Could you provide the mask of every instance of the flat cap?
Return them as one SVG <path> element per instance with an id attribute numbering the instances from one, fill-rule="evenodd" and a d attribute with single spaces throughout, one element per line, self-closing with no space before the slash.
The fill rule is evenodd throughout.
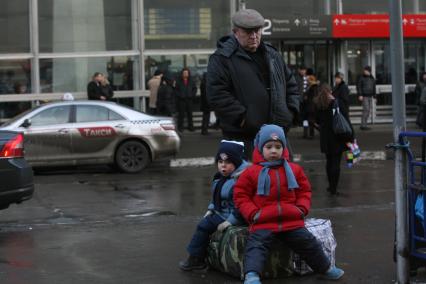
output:
<path id="1" fill-rule="evenodd" d="M 235 13 L 232 17 L 232 21 L 235 26 L 246 29 L 251 29 L 256 28 L 263 27 L 265 23 L 265 20 L 263 16 L 257 11 L 253 9 L 243 9 Z"/>

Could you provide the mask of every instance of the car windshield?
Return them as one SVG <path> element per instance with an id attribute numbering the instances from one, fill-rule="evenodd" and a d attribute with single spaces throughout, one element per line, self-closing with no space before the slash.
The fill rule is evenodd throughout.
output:
<path id="1" fill-rule="evenodd" d="M 7 121 L 0 126 L 4 127 L 2 126 L 8 126 L 12 124 L 16 121 L 20 119 L 24 116 L 33 111 L 39 108 L 41 106 L 36 106 L 38 107 L 35 107 L 31 109 L 29 109 L 21 113 Z"/>

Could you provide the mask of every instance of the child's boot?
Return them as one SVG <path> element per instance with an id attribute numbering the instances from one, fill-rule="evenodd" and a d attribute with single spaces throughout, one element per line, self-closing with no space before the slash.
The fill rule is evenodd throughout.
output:
<path id="1" fill-rule="evenodd" d="M 259 274 L 255 272 L 249 272 L 245 275 L 245 279 L 244 284 L 261 284 Z"/>
<path id="2" fill-rule="evenodd" d="M 179 264 L 180 269 L 184 271 L 201 270 L 205 269 L 207 265 L 206 264 L 204 258 L 201 258 L 196 256 L 192 256 L 190 255 L 187 260 L 183 261 L 182 260 Z"/>
<path id="3" fill-rule="evenodd" d="M 341 278 L 344 274 L 344 272 L 342 269 L 338 268 L 335 266 L 331 266 L 325 273 L 321 275 L 321 278 L 328 280 L 337 280 Z"/>

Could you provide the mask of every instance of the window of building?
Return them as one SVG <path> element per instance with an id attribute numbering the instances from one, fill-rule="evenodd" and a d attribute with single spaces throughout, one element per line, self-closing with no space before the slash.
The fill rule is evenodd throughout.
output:
<path id="1" fill-rule="evenodd" d="M 337 1 L 319 0 L 304 0 L 292 1 L 272 0 L 265 1 L 253 0 L 246 0 L 246 7 L 259 11 L 264 17 L 268 18 L 268 15 L 271 14 L 275 15 L 278 11 L 281 15 L 304 16 L 318 16 L 327 14 L 327 10 L 331 14 L 336 13 L 336 9 Z"/>
<path id="2" fill-rule="evenodd" d="M 0 94 L 23 94 L 31 92 L 31 67 L 30 60 L 24 60 L 0 60 Z"/>
<path id="3" fill-rule="evenodd" d="M 61 92 L 86 92 L 87 85 L 90 81 L 92 75 L 96 72 L 100 72 L 107 76 L 110 83 L 114 90 L 134 90 L 134 78 L 138 78 L 139 74 L 137 60 L 133 57 L 124 56 L 122 57 L 110 57 L 88 58 L 64 58 L 44 59 L 40 60 L 40 81 L 42 93 Z"/>
<path id="4" fill-rule="evenodd" d="M 343 12 L 345 14 L 389 14 L 389 0 L 373 0 L 375 1 L 367 0 L 342 0 Z M 415 13 L 414 8 L 415 7 L 414 2 L 419 0 L 403 0 L 402 3 L 402 7 L 403 13 Z M 420 0 L 419 2 L 425 2 Z"/>
<path id="5" fill-rule="evenodd" d="M 375 68 L 375 76 L 377 84 L 391 84 L 391 70 L 389 58 L 390 58 L 390 47 L 388 42 L 378 42 L 373 44 L 373 52 Z"/>
<path id="6" fill-rule="evenodd" d="M 145 45 L 146 49 L 179 49 L 188 48 L 192 49 L 201 48 L 214 48 L 218 39 L 230 32 L 230 1 L 226 0 L 218 0 L 214 1 L 202 0 L 186 0 L 182 1 L 166 0 L 144 0 L 144 7 Z"/>
<path id="7" fill-rule="evenodd" d="M 182 68 L 186 67 L 190 69 L 191 75 L 194 79 L 198 87 L 199 86 L 203 73 L 207 71 L 208 59 L 211 54 L 188 54 L 186 55 L 151 55 L 145 57 L 145 78 L 146 82 L 152 77 L 157 69 L 164 72 L 168 72 L 172 77 L 176 78 L 181 72 Z"/>
<path id="8" fill-rule="evenodd" d="M 98 51 L 129 50 L 133 49 L 132 36 L 132 0 L 126 0 L 119 1 L 111 0 L 39 0 L 39 24 L 40 52 L 77 52 Z"/>
<path id="9" fill-rule="evenodd" d="M 1 1 L 0 18 L 0 36 L 1 40 L 0 49 L 0 53 L 22 53 L 30 51 L 29 19 L 29 4 L 27 0 L 16 0 L 12 1 Z"/>
<path id="10" fill-rule="evenodd" d="M 369 47 L 369 42 L 349 41 L 347 45 L 346 57 L 348 70 L 348 84 L 352 85 L 356 85 L 359 77 L 362 73 L 365 66 L 369 65 L 370 56 Z"/>

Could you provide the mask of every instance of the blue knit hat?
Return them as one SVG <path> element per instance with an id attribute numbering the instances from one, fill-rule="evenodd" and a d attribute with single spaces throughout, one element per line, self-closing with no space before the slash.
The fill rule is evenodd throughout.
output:
<path id="1" fill-rule="evenodd" d="M 266 124 L 262 126 L 260 130 L 256 136 L 254 143 L 261 153 L 264 146 L 267 142 L 272 141 L 280 141 L 285 149 L 287 143 L 285 134 L 282 128 L 278 126 L 273 124 L 267 125 Z"/>
<path id="2" fill-rule="evenodd" d="M 258 186 L 257 195 L 269 195 L 270 191 L 270 178 L 268 173 L 270 168 L 276 166 L 282 165 L 284 167 L 288 185 L 288 189 L 291 190 L 299 188 L 296 178 L 289 164 L 285 158 L 275 161 L 266 161 L 259 163 L 263 167 L 259 174 L 258 179 Z M 270 141 L 280 141 L 285 149 L 287 143 L 285 134 L 282 128 L 276 125 L 270 125 L 263 125 L 260 130 L 257 134 L 254 143 L 260 153 L 262 153 L 262 150 L 265 144 Z"/>
<path id="3" fill-rule="evenodd" d="M 237 169 L 240 165 L 241 165 L 243 161 L 244 144 L 245 143 L 236 141 L 222 140 L 219 146 L 218 152 L 217 152 L 215 160 L 217 162 L 220 160 L 224 160 L 224 161 L 228 160 L 234 164 Z"/>

